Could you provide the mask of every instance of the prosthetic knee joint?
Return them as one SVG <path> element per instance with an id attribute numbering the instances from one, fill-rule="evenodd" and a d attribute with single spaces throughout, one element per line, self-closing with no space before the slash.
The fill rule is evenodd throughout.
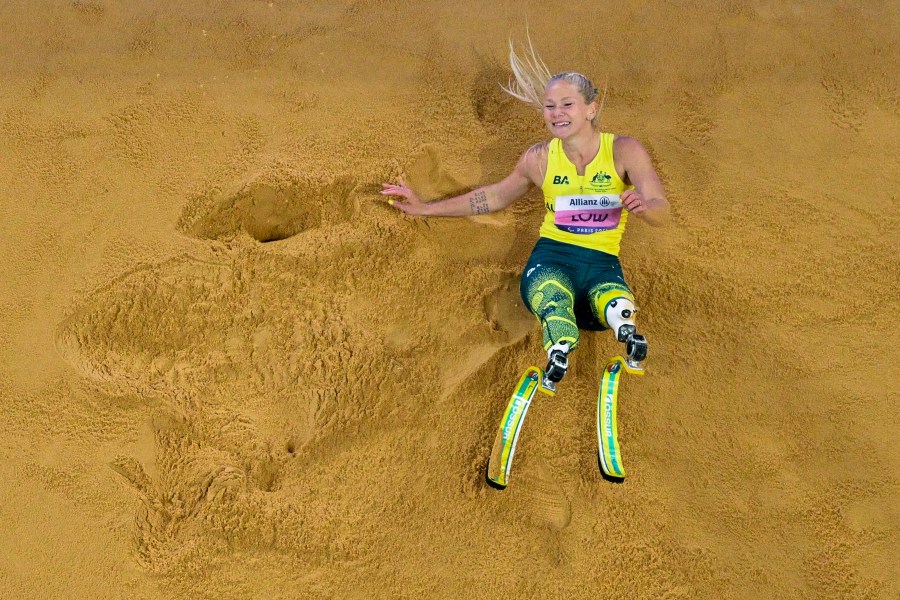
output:
<path id="1" fill-rule="evenodd" d="M 604 324 L 614 332 L 618 341 L 626 344 L 625 358 L 629 366 L 638 369 L 642 368 L 640 364 L 647 357 L 648 349 L 645 337 L 637 333 L 634 316 L 637 310 L 632 299 L 624 294 L 608 301 L 602 313 Z"/>

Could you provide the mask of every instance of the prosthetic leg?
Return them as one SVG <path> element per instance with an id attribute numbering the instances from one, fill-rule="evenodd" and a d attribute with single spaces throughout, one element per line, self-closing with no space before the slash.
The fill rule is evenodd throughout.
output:
<path id="1" fill-rule="evenodd" d="M 500 422 L 486 469 L 486 482 L 492 487 L 503 490 L 508 484 L 517 442 L 530 404 L 538 391 L 551 396 L 555 395 L 556 385 L 564 376 L 568 366 L 568 353 L 578 344 L 579 334 L 574 309 L 574 296 L 571 282 L 565 273 L 555 269 L 545 268 L 546 273 L 539 278 L 536 274 L 523 293 L 523 298 L 541 323 L 545 348 L 548 353 L 548 364 L 545 371 L 535 366 L 527 368 L 515 388 Z M 533 273 L 534 267 L 526 273 Z"/>
<path id="2" fill-rule="evenodd" d="M 486 482 L 492 487 L 503 490 L 508 483 L 517 440 L 532 400 L 538 391 L 555 397 L 556 385 L 564 376 L 568 367 L 568 354 L 571 348 L 569 341 L 553 344 L 548 350 L 548 363 L 546 371 L 534 366 L 528 368 L 520 379 L 509 401 L 500 423 L 486 469 Z"/>
<path id="3" fill-rule="evenodd" d="M 550 396 L 555 395 L 557 384 L 563 379 L 568 367 L 568 354 L 578 343 L 578 330 L 573 310 L 574 300 L 571 292 L 557 280 L 550 279 L 537 286 L 534 294 L 529 296 L 529 304 L 542 323 L 548 358 L 547 368 L 543 370 L 535 366 L 529 367 L 521 377 L 509 401 L 500 423 L 486 469 L 486 481 L 491 486 L 503 490 L 508 484 L 516 445 L 530 404 L 539 391 Z M 625 356 L 616 356 L 607 363 L 602 375 L 597 406 L 598 461 L 605 478 L 621 482 L 625 477 L 617 436 L 617 400 L 620 374 L 624 372 L 642 376 L 644 372 L 643 362 L 647 357 L 647 341 L 637 331 L 634 318 L 636 311 L 633 297 L 628 288 L 618 284 L 606 284 L 591 295 L 595 315 L 602 324 L 613 331 L 618 341 L 625 344 Z"/>
<path id="4" fill-rule="evenodd" d="M 620 376 L 622 372 L 643 376 L 645 370 L 643 364 L 648 354 L 648 346 L 644 336 L 637 333 L 634 317 L 637 311 L 633 297 L 628 291 L 614 288 L 601 293 L 596 298 L 596 308 L 604 325 L 615 333 L 617 341 L 625 343 L 625 355 L 612 358 L 605 366 L 602 374 L 598 396 L 596 415 L 596 421 L 598 440 L 598 463 L 605 478 L 612 481 L 622 482 L 625 476 L 618 439 L 617 404 Z"/>

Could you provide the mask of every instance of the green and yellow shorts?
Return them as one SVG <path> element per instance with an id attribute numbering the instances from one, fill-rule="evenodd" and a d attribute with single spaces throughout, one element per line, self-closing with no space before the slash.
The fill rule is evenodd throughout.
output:
<path id="1" fill-rule="evenodd" d="M 601 331 L 607 329 L 603 316 L 608 302 L 617 297 L 625 296 L 633 301 L 633 295 L 625 281 L 619 258 L 613 255 L 545 238 L 540 238 L 524 268 L 520 286 L 520 292 L 526 306 L 541 322 L 544 348 L 549 349 L 553 344 L 567 341 L 573 349 L 579 342 L 579 330 Z"/>

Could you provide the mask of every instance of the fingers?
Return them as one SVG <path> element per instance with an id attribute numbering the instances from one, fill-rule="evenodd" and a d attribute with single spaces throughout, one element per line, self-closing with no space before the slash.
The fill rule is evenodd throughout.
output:
<path id="1" fill-rule="evenodd" d="M 387 200 L 388 204 L 404 212 L 407 212 L 407 207 L 405 201 L 411 192 L 408 188 L 393 184 L 383 183 L 382 185 L 384 189 L 379 192 L 383 195 L 394 196 L 401 196 L 401 199 L 397 200 L 392 197 Z"/>
<path id="2" fill-rule="evenodd" d="M 633 190 L 625 190 L 620 197 L 620 201 L 625 209 L 631 212 L 642 212 L 645 208 L 642 196 L 637 192 Z"/>
<path id="3" fill-rule="evenodd" d="M 414 190 L 402 185 L 383 183 L 383 188 L 380 193 L 383 195 L 394 196 L 400 196 L 403 200 L 396 201 L 392 199 L 388 201 L 390 205 L 395 205 L 403 210 L 408 214 L 412 214 L 413 207 L 421 205 L 422 201 Z"/>
<path id="4" fill-rule="evenodd" d="M 405 183 L 402 177 L 398 177 L 398 184 L 382 183 L 383 188 L 386 190 L 404 190 L 411 191 L 409 187 Z"/>
<path id="5" fill-rule="evenodd" d="M 409 198 L 410 190 L 401 188 L 398 186 L 387 184 L 383 184 L 385 188 L 380 192 L 382 195 L 395 196 L 401 196 L 402 198 L 399 202 L 393 198 L 388 199 L 388 203 L 391 205 L 402 209 L 400 203 Z"/>
<path id="6" fill-rule="evenodd" d="M 410 198 L 415 194 L 412 190 L 404 186 L 400 185 L 389 184 L 383 183 L 383 189 L 380 193 L 384 195 L 393 195 L 402 196 L 406 198 Z"/>
<path id="7" fill-rule="evenodd" d="M 415 207 L 407 202 L 401 200 L 389 199 L 387 203 L 400 211 L 408 215 L 414 216 L 417 214 L 414 209 Z"/>
<path id="8" fill-rule="evenodd" d="M 379 193 L 383 195 L 394 196 L 400 196 L 400 199 L 389 198 L 387 203 L 409 215 L 416 215 L 421 214 L 421 201 L 415 191 L 407 187 L 404 183 L 402 178 L 398 178 L 399 184 L 382 183 L 383 188 Z"/>

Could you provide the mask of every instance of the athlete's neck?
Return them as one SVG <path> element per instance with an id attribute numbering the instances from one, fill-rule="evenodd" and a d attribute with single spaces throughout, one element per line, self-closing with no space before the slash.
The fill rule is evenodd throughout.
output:
<path id="1" fill-rule="evenodd" d="M 582 133 L 581 132 L 561 141 L 565 153 L 567 157 L 575 166 L 580 175 L 584 174 L 584 169 L 597 155 L 599 151 L 601 138 L 600 133 L 591 127 Z"/>

